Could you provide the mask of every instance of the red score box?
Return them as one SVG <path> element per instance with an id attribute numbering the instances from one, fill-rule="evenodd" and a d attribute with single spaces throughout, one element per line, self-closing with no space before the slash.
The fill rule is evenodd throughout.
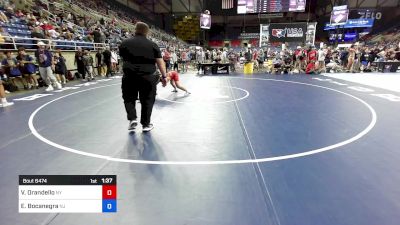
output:
<path id="1" fill-rule="evenodd" d="M 116 199 L 117 194 L 117 190 L 116 185 L 103 185 L 102 188 L 102 198 L 105 199 Z"/>

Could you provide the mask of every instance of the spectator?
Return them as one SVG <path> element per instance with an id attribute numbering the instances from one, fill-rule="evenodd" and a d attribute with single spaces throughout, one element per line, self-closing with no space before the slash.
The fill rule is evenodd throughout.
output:
<path id="1" fill-rule="evenodd" d="M 355 60 L 356 54 L 356 48 L 355 50 L 354 45 L 350 45 L 352 46 L 348 49 L 348 58 L 347 71 L 349 72 L 353 72 L 353 65 Z"/>
<path id="2" fill-rule="evenodd" d="M 67 81 L 66 79 L 67 69 L 66 64 L 66 60 L 63 56 L 60 49 L 57 49 L 55 55 L 54 54 L 55 70 L 56 77 L 58 81 L 58 82 L 64 85 L 65 85 Z"/>
<path id="3" fill-rule="evenodd" d="M 13 18 L 14 16 L 14 7 L 12 6 L 8 6 L 6 9 L 5 13 L 4 14 L 9 18 Z"/>
<path id="4" fill-rule="evenodd" d="M 78 75 L 79 73 L 78 77 L 82 77 L 82 81 L 86 80 L 85 79 L 85 66 L 83 60 L 83 53 L 81 48 L 79 47 L 76 52 L 75 57 L 74 65 L 78 66 L 77 67 Z"/>
<path id="5" fill-rule="evenodd" d="M 315 46 L 311 46 L 309 49 L 309 50 L 307 54 L 307 68 L 313 68 L 313 73 L 315 70 L 315 63 L 316 63 L 318 58 L 318 54 L 316 50 Z M 307 71 L 306 72 L 308 75 Z"/>
<path id="6" fill-rule="evenodd" d="M 24 17 L 24 15 L 21 10 L 17 10 L 17 12 L 15 14 L 16 17 L 19 18 Z"/>
<path id="7" fill-rule="evenodd" d="M 176 50 L 174 49 L 171 54 L 171 62 L 173 69 L 174 70 L 178 72 L 179 72 L 178 69 L 178 57 L 176 53 Z"/>
<path id="8" fill-rule="evenodd" d="M 43 25 L 41 25 L 41 27 L 44 31 L 53 30 L 54 30 L 54 26 L 46 21 L 45 22 L 44 20 Z"/>
<path id="9" fill-rule="evenodd" d="M 318 50 L 318 69 L 320 73 L 322 72 L 326 72 L 325 60 L 326 58 L 326 51 L 324 47 L 323 47 Z"/>
<path id="10" fill-rule="evenodd" d="M 103 58 L 103 53 L 101 49 L 98 49 L 98 52 L 96 54 L 96 64 L 98 76 L 100 76 L 104 77 L 106 74 L 106 69 Z"/>
<path id="11" fill-rule="evenodd" d="M 9 33 L 5 31 L 4 30 L 1 26 L 0 28 L 0 47 L 4 49 L 8 49 L 13 48 L 12 44 L 5 44 L 11 42 L 11 39 Z"/>
<path id="12" fill-rule="evenodd" d="M 105 64 L 107 68 L 106 72 L 106 76 L 109 77 L 111 74 L 112 76 L 111 71 L 111 52 L 109 47 L 108 46 L 104 52 L 103 51 L 103 56 L 104 64 Z"/>
<path id="13" fill-rule="evenodd" d="M 45 43 L 40 41 L 37 45 L 38 45 L 38 49 L 35 53 L 36 58 L 39 66 L 39 71 L 42 78 L 48 86 L 45 91 L 53 91 L 55 86 L 57 89 L 61 89 L 62 87 L 60 83 L 58 82 L 53 74 L 52 68 L 53 64 L 53 57 L 51 53 L 46 48 L 46 47 Z"/>
<path id="14" fill-rule="evenodd" d="M 31 21 L 36 22 L 37 20 L 35 16 L 31 13 L 28 12 L 26 16 L 26 20 L 29 21 Z"/>
<path id="15" fill-rule="evenodd" d="M 5 91 L 3 84 L 3 80 L 1 78 L 0 80 L 0 107 L 6 107 L 10 106 L 14 104 L 13 102 L 8 102 L 6 98 Z"/>
<path id="16" fill-rule="evenodd" d="M 118 59 L 118 55 L 116 51 L 114 50 L 112 50 L 111 53 L 111 61 L 112 71 L 114 74 L 117 70 Z"/>
<path id="17" fill-rule="evenodd" d="M 26 80 L 28 84 L 28 89 L 38 89 L 39 87 L 38 80 L 37 82 L 36 75 L 36 68 L 33 61 L 33 58 L 25 52 L 25 48 L 21 47 L 18 50 L 18 55 L 16 58 L 18 61 L 20 66 L 20 70 L 25 77 Z"/>
<path id="18" fill-rule="evenodd" d="M 162 57 L 163 55 L 163 59 L 165 63 L 167 72 L 170 70 L 171 54 L 169 48 L 167 47 L 163 52 Z"/>
<path id="19" fill-rule="evenodd" d="M 87 49 L 85 49 L 83 55 L 83 60 L 85 68 L 85 72 L 87 76 L 87 81 L 95 80 L 94 76 L 93 75 L 93 64 L 94 62 L 93 57 L 92 57 Z"/>
<path id="20" fill-rule="evenodd" d="M 3 59 L 2 64 L 4 71 L 8 78 L 10 78 L 14 86 L 18 86 L 15 83 L 14 79 L 16 79 L 20 80 L 26 90 L 27 88 L 27 84 L 25 80 L 24 78 L 23 80 L 22 74 L 19 67 L 19 64 L 16 58 L 11 54 L 14 54 L 10 51 L 6 51 L 5 53 L 6 57 L 7 58 Z"/>
<path id="21" fill-rule="evenodd" d="M 31 37 L 34 38 L 41 39 L 45 39 L 45 36 L 41 31 L 39 27 L 35 27 L 31 33 Z"/>
<path id="22" fill-rule="evenodd" d="M 102 35 L 99 29 L 100 28 L 94 28 L 96 29 L 92 32 L 93 38 L 95 43 L 101 43 Z"/>

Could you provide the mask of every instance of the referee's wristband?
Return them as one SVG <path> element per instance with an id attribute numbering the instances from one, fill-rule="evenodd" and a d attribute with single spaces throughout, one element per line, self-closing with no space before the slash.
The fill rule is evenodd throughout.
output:
<path id="1" fill-rule="evenodd" d="M 166 79 L 168 77 L 166 76 L 162 76 L 161 75 L 162 79 Z"/>

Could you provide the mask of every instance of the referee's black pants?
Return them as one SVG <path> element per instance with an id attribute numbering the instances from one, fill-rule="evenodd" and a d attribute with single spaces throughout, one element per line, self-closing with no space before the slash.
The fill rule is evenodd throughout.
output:
<path id="1" fill-rule="evenodd" d="M 160 77 L 157 75 L 137 75 L 130 71 L 131 70 L 124 69 L 124 75 L 122 79 L 122 96 L 123 98 L 128 120 L 137 120 L 136 101 L 139 94 L 139 99 L 141 103 L 141 118 L 140 123 L 144 126 L 149 125 L 151 121 L 151 117 L 153 106 L 155 101 L 157 85 Z"/>

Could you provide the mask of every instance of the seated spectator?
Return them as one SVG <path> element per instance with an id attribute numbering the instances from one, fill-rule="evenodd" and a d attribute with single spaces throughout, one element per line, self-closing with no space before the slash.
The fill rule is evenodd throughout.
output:
<path id="1" fill-rule="evenodd" d="M 278 54 L 273 60 L 272 62 L 273 66 L 272 72 L 276 74 L 281 74 L 282 72 L 282 67 L 283 61 Z"/>
<path id="2" fill-rule="evenodd" d="M 58 39 L 58 38 L 60 35 L 60 33 L 53 29 L 49 30 L 48 31 L 49 37 L 52 39 Z"/>
<path id="3" fill-rule="evenodd" d="M 15 14 L 15 15 L 17 18 L 21 18 L 25 16 L 24 15 L 22 11 L 20 10 L 18 10 Z"/>
<path id="4" fill-rule="evenodd" d="M 2 61 L 2 65 L 4 69 L 4 72 L 8 78 L 10 78 L 15 87 L 16 86 L 17 86 L 14 81 L 14 79 L 16 79 L 20 80 L 24 87 L 25 88 L 27 88 L 27 82 L 22 78 L 22 74 L 19 68 L 19 63 L 15 57 L 14 58 L 11 51 L 7 51 L 5 52 L 6 58 Z"/>
<path id="5" fill-rule="evenodd" d="M 43 21 L 43 25 L 41 25 L 41 27 L 44 31 L 49 30 L 54 30 L 54 26 L 46 21 Z"/>
<path id="6" fill-rule="evenodd" d="M 20 66 L 20 70 L 27 82 L 28 89 L 38 89 L 39 87 L 38 82 L 35 75 L 36 75 L 36 67 L 35 67 L 33 58 L 30 56 L 25 52 L 25 48 L 21 47 L 18 50 L 18 55 L 16 58 L 18 61 Z"/>
<path id="7" fill-rule="evenodd" d="M 11 41 L 10 36 L 10 34 L 6 31 L 2 28 L 4 27 L 0 27 L 0 35 L 1 39 L 5 40 L 2 42 L 0 40 L 0 43 L 3 43 L 7 41 Z"/>
<path id="8" fill-rule="evenodd" d="M 9 18 L 13 18 L 15 16 L 14 9 L 12 6 L 8 6 L 6 9 L 5 13 L 4 14 Z"/>
<path id="9" fill-rule="evenodd" d="M 45 36 L 41 30 L 40 27 L 35 27 L 31 33 L 31 37 L 34 38 L 41 39 L 45 39 Z"/>
<path id="10" fill-rule="evenodd" d="M 31 13 L 28 12 L 26 15 L 26 19 L 27 21 L 31 21 L 36 22 L 37 20 L 35 16 Z"/>
<path id="11" fill-rule="evenodd" d="M 8 17 L 1 11 L 0 12 L 0 22 L 9 23 Z"/>

